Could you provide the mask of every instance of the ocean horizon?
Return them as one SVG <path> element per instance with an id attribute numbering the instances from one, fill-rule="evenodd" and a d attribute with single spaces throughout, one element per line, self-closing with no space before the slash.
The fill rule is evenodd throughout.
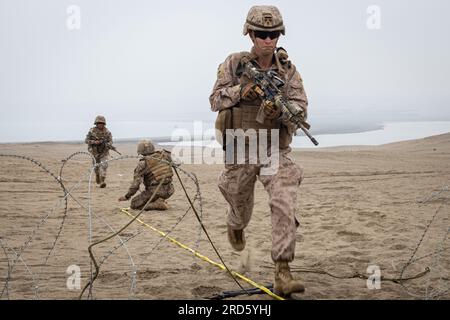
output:
<path id="1" fill-rule="evenodd" d="M 372 146 L 404 141 L 419 139 L 441 134 L 450 133 L 450 121 L 428 121 L 424 122 L 386 122 L 381 125 L 379 129 L 356 132 L 325 134 L 318 134 L 314 136 L 319 143 L 317 147 L 307 138 L 301 130 L 297 130 L 297 135 L 293 137 L 291 147 L 296 149 L 303 148 L 316 148 L 333 147 L 357 145 L 362 146 Z M 194 139 L 193 141 L 188 139 L 177 141 L 170 141 L 172 142 L 163 141 L 159 144 L 167 146 L 189 146 L 217 148 L 221 148 L 221 145 L 212 138 L 206 140 Z"/>
<path id="2" fill-rule="evenodd" d="M 319 147 L 329 147 L 353 145 L 379 145 L 396 142 L 423 138 L 450 132 L 450 121 L 407 121 L 403 122 L 387 122 L 363 127 L 353 126 L 343 126 L 318 129 L 310 131 L 319 142 Z M 163 121 L 161 122 L 112 122 L 107 126 L 112 131 L 115 143 L 135 142 L 144 138 L 153 140 L 161 145 L 170 146 L 180 145 L 185 146 L 199 146 L 217 148 L 222 147 L 214 140 L 214 122 L 183 122 Z M 86 123 L 74 122 L 68 126 L 70 130 L 60 130 L 57 124 L 52 124 L 55 132 L 63 132 L 56 138 L 48 134 L 32 135 L 28 133 L 38 132 L 33 129 L 33 125 L 23 123 L 14 125 L 15 130 L 11 130 L 13 124 L 9 124 L 10 128 L 3 126 L 0 132 L 0 143 L 4 144 L 19 143 L 83 143 L 85 135 L 90 127 Z M 300 129 L 293 139 L 291 146 L 295 148 L 314 148 L 314 146 Z M 138 135 L 144 131 L 148 135 Z M 36 126 L 40 127 L 44 124 L 40 123 Z M 13 132 L 20 133 L 14 136 Z"/>

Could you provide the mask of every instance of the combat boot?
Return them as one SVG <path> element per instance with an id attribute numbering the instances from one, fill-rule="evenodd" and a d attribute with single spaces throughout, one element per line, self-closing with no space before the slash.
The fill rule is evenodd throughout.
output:
<path id="1" fill-rule="evenodd" d="M 100 188 L 104 188 L 106 187 L 105 178 L 106 177 L 100 177 Z"/>
<path id="2" fill-rule="evenodd" d="M 144 210 L 148 211 L 153 210 L 162 210 L 160 211 L 168 210 L 169 208 L 168 204 L 162 199 L 160 198 L 156 200 L 156 201 L 148 203 L 145 207 Z"/>
<path id="3" fill-rule="evenodd" d="M 294 293 L 301 293 L 305 291 L 304 285 L 298 280 L 294 280 L 291 274 L 290 269 L 288 262 L 284 261 L 275 261 L 275 276 L 274 289 L 274 293 L 278 295 L 287 297 Z"/>
<path id="4" fill-rule="evenodd" d="M 239 230 L 233 230 L 228 224 L 227 227 L 228 239 L 231 245 L 236 251 L 240 251 L 244 250 L 246 243 L 244 231 L 243 229 Z"/>
<path id="5" fill-rule="evenodd" d="M 101 183 L 101 180 L 99 172 L 94 173 L 96 174 L 96 183 L 99 184 Z"/>

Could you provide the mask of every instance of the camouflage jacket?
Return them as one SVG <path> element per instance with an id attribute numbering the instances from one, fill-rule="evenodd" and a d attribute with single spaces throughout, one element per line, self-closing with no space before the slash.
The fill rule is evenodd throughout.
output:
<path id="1" fill-rule="evenodd" d="M 88 148 L 89 152 L 95 156 L 104 156 L 109 154 L 109 150 L 113 143 L 112 136 L 111 132 L 105 127 L 103 130 L 100 130 L 96 127 L 92 127 L 87 134 L 85 139 L 85 143 L 88 144 Z M 98 145 L 93 143 L 97 140 L 103 141 Z"/>
<path id="2" fill-rule="evenodd" d="M 157 151 L 150 156 L 145 156 L 139 160 L 138 164 L 134 171 L 133 180 L 125 197 L 129 200 L 139 189 L 142 182 L 147 190 L 153 187 L 158 185 L 159 183 L 155 176 L 150 167 L 148 160 L 154 158 L 151 156 L 161 152 L 162 151 Z M 166 178 L 163 184 L 170 183 L 172 182 L 172 178 Z M 170 155 L 166 160 L 171 160 Z"/>
<path id="3" fill-rule="evenodd" d="M 228 108 L 239 107 L 241 102 L 240 97 L 240 86 L 249 80 L 244 77 L 237 77 L 236 71 L 243 56 L 250 54 L 247 52 L 241 52 L 229 55 L 223 63 L 219 65 L 216 81 L 212 92 L 209 98 L 212 111 L 217 112 Z M 299 106 L 305 111 L 305 120 L 307 116 L 308 100 L 304 89 L 302 77 L 296 68 L 294 64 L 289 61 L 283 65 L 275 57 L 271 69 L 277 72 L 285 82 L 282 91 L 284 95 L 290 102 Z M 292 138 L 292 134 L 296 131 L 295 126 L 284 120 L 283 124 L 286 128 L 287 133 L 291 136 L 290 141 Z M 252 103 L 258 107 L 262 102 L 259 98 Z M 261 70 L 255 59 L 252 60 L 253 64 L 260 70 Z M 255 49 L 252 48 L 252 55 Z"/>

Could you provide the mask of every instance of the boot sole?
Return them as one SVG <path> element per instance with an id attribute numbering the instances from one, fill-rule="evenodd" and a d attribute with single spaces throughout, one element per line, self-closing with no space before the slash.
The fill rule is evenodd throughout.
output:
<path id="1" fill-rule="evenodd" d="M 230 235 L 230 231 L 228 230 L 227 229 L 227 234 L 228 240 L 233 249 L 237 251 L 242 251 L 245 249 L 246 243 L 245 239 L 245 235 L 244 230 L 242 235 L 243 239 L 243 242 L 236 243 L 238 242 L 233 241 L 233 236 Z"/>

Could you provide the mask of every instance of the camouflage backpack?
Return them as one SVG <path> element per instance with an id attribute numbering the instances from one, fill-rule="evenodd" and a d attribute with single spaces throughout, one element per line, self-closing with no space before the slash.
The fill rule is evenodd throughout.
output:
<path id="1" fill-rule="evenodd" d="M 162 180 L 171 180 L 173 174 L 173 170 L 170 164 L 172 160 L 171 159 L 170 151 L 164 150 L 158 150 L 153 153 L 149 156 L 146 156 L 146 162 L 149 167 L 154 179 L 158 182 Z"/>

